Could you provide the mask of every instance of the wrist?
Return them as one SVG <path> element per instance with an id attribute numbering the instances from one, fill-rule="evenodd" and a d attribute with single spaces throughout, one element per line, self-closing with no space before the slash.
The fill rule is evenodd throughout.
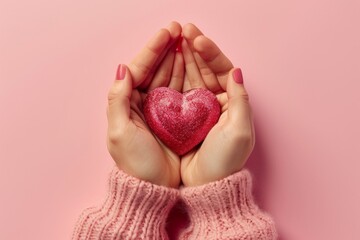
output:
<path id="1" fill-rule="evenodd" d="M 170 164 L 170 166 L 162 164 L 161 166 L 161 162 L 153 162 L 152 164 L 150 160 L 148 164 L 139 165 L 144 161 L 140 160 L 135 161 L 133 159 L 131 162 L 126 164 L 117 162 L 116 163 L 117 168 L 124 173 L 137 179 L 143 181 L 159 186 L 167 188 L 178 189 L 180 182 L 180 175 L 179 171 L 174 170 Z M 162 162 L 169 161 L 165 159 Z M 137 158 L 132 158 L 135 159 Z"/>

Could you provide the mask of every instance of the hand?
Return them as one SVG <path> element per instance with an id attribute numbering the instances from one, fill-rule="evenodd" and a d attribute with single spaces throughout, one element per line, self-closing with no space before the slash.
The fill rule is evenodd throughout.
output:
<path id="1" fill-rule="evenodd" d="M 214 93 L 217 97 L 221 106 L 221 115 L 218 122 L 209 133 L 200 147 L 183 156 L 181 160 L 181 178 L 185 186 L 195 186 L 222 179 L 242 169 L 253 149 L 255 142 L 255 137 L 251 111 L 248 95 L 242 83 L 242 74 L 240 69 L 234 69 L 231 62 L 211 40 L 203 35 L 198 28 L 191 24 L 188 24 L 183 27 L 183 33 L 182 50 L 185 62 L 186 74 L 183 89 L 185 91 L 194 88 L 206 88 Z"/>
<path id="2" fill-rule="evenodd" d="M 182 54 L 174 51 L 181 32 L 181 27 L 177 22 L 172 22 L 167 29 L 162 29 L 148 42 L 146 46 L 129 65 L 129 69 L 124 65 L 119 66 L 117 77 L 108 94 L 108 106 L 107 110 L 108 126 L 107 147 L 112 157 L 120 169 L 137 178 L 160 185 L 177 188 L 180 183 L 180 158 L 157 139 L 149 129 L 144 119 L 142 111 L 142 104 L 147 92 L 157 87 L 166 86 L 181 91 L 184 77 L 184 65 Z"/>

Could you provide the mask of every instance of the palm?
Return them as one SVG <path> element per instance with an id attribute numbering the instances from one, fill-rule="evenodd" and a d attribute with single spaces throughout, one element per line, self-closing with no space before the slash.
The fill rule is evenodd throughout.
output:
<path id="1" fill-rule="evenodd" d="M 127 133 L 128 149 L 132 156 L 129 157 L 137 170 L 141 169 L 145 172 L 139 174 L 142 176 L 147 175 L 151 181 L 162 183 L 160 184 L 174 187 L 178 186 L 180 179 L 180 174 L 178 170 L 180 165 L 179 157 L 157 139 L 148 128 L 141 110 L 142 101 L 146 95 L 137 90 L 133 90 L 131 102 L 130 116 L 130 120 Z M 141 164 L 141 168 L 137 167 Z"/>
<path id="2" fill-rule="evenodd" d="M 205 182 L 209 182 L 224 177 L 225 174 L 218 170 L 222 169 L 225 161 L 224 154 L 231 144 L 231 131 L 227 130 L 231 128 L 228 117 L 227 101 L 221 103 L 221 114 L 219 120 L 209 133 L 203 142 L 199 147 L 181 158 L 181 175 L 184 185 L 189 186 L 199 185 Z M 217 95 L 218 98 L 222 98 L 227 93 L 222 93 Z"/>

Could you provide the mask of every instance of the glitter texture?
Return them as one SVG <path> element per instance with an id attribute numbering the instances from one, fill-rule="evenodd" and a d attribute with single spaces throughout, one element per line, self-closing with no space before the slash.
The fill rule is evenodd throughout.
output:
<path id="1" fill-rule="evenodd" d="M 218 120 L 220 115 L 220 106 L 214 94 L 208 90 L 200 88 L 190 90 L 182 94 L 172 89 L 164 87 L 160 87 L 155 89 L 148 94 L 144 102 L 144 116 L 149 126 L 158 138 L 178 155 L 183 155 L 191 150 L 198 144 L 203 141 L 208 133 Z"/>

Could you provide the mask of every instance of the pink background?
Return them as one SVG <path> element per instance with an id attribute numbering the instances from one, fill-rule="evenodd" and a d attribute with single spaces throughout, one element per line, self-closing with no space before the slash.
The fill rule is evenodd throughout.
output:
<path id="1" fill-rule="evenodd" d="M 113 165 L 106 147 L 106 102 L 107 92 L 112 83 L 118 63 L 128 63 L 151 36 L 174 19 L 183 24 L 193 22 L 215 41 L 235 65 L 242 68 L 254 111 L 257 134 L 257 145 L 248 165 L 254 175 L 254 193 L 259 205 L 274 217 L 282 239 L 306 240 L 317 239 L 360 239 L 360 173 L 360 127 L 360 31 L 360 4 L 358 0 L 246 1 L 104 1 L 37 0 L 29 1 L 1 0 L 0 5 L 0 234 L 0 239 L 45 239 L 58 240 L 70 238 L 75 221 L 83 208 L 103 202 L 107 188 L 107 177 Z"/>

